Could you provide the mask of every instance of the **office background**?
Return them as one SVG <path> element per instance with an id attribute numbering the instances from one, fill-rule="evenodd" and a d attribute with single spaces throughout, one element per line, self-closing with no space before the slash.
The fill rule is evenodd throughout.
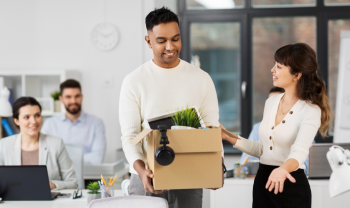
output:
<path id="1" fill-rule="evenodd" d="M 0 0 L 0 71 L 19 70 L 54 70 L 61 69 L 76 70 L 80 72 L 83 96 L 83 111 L 95 115 L 103 119 L 106 128 L 107 148 L 104 162 L 111 162 L 116 161 L 117 154 L 116 150 L 121 148 L 119 117 L 118 115 L 119 95 L 122 81 L 125 75 L 129 73 L 145 62 L 151 59 L 153 55 L 151 50 L 147 46 L 144 40 L 146 32 L 144 21 L 146 15 L 163 1 L 143 0 L 65 0 L 61 1 L 43 0 Z M 119 34 L 119 42 L 114 50 L 106 52 L 98 50 L 91 41 L 91 33 L 95 26 L 104 21 L 112 22 L 117 27 Z M 105 80 L 112 81 L 110 86 L 105 86 Z M 173 6 L 170 1 L 169 7 Z"/>
<path id="2" fill-rule="evenodd" d="M 181 58 L 198 65 L 210 74 L 216 86 L 220 108 L 220 121 L 232 131 L 247 137 L 253 124 L 261 119 L 264 104 L 269 90 L 272 86 L 270 70 L 273 63 L 273 54 L 280 47 L 288 43 L 305 42 L 312 46 L 317 52 L 323 78 L 326 83 L 331 105 L 335 109 L 340 34 L 340 30 L 350 30 L 350 0 L 263 0 L 245 0 L 229 1 L 221 5 L 217 2 L 213 5 L 204 0 L 127 0 L 63 0 L 59 1 L 35 0 L 0 0 L 0 70 L 52 70 L 56 69 L 75 70 L 80 71 L 82 90 L 84 95 L 83 108 L 85 112 L 101 117 L 106 125 L 107 148 L 104 162 L 114 162 L 117 158 L 117 149 L 121 148 L 120 131 L 118 111 L 120 86 L 124 77 L 143 63 L 151 59 L 153 55 L 143 39 L 146 32 L 144 21 L 145 16 L 156 7 L 166 6 L 180 15 L 183 48 Z M 115 49 L 107 52 L 98 50 L 91 41 L 92 30 L 98 24 L 105 21 L 113 23 L 119 31 L 119 42 Z M 224 156 L 229 168 L 241 157 L 227 144 L 225 148 L 227 153 L 236 153 Z M 330 137 L 321 141 L 332 141 L 332 131 Z M 242 91 L 244 83 L 246 91 Z"/>

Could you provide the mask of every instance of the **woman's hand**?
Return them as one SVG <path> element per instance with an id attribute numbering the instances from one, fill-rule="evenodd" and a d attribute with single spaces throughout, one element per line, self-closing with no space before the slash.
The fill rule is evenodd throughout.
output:
<path id="1" fill-rule="evenodd" d="M 270 175 L 267 183 L 265 188 L 268 189 L 269 189 L 270 193 L 273 189 L 275 189 L 274 193 L 277 194 L 279 190 L 280 193 L 284 192 L 283 191 L 284 183 L 287 178 L 293 183 L 297 182 L 296 181 L 291 175 L 288 171 L 283 168 L 280 167 L 273 170 Z"/>
<path id="2" fill-rule="evenodd" d="M 238 139 L 229 136 L 222 132 L 221 135 L 223 140 L 225 140 L 229 142 L 233 145 L 235 145 L 237 140 Z M 219 127 L 226 130 L 226 129 L 221 123 Z"/>
<path id="3" fill-rule="evenodd" d="M 49 184 L 50 182 L 50 188 L 51 190 L 56 188 L 56 185 L 52 182 L 50 180 Z"/>

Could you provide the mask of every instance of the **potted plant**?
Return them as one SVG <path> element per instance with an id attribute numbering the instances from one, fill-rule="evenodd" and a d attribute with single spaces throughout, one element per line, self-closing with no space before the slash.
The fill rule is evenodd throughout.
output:
<path id="1" fill-rule="evenodd" d="M 198 127 L 201 127 L 201 121 L 202 119 L 199 113 L 195 108 L 191 107 L 187 107 L 186 109 L 182 110 L 180 110 L 171 114 L 172 121 L 174 125 L 170 128 L 173 129 L 198 129 Z"/>
<path id="2" fill-rule="evenodd" d="M 100 199 L 101 197 L 101 193 L 99 192 L 100 188 L 99 184 L 97 183 L 99 182 L 90 182 L 88 186 L 87 187 L 88 191 L 89 189 L 88 196 L 88 205 L 92 200 L 96 199 Z"/>
<path id="3" fill-rule="evenodd" d="M 55 91 L 51 93 L 51 97 L 53 98 L 54 102 L 54 112 L 60 112 L 61 104 L 59 100 L 60 92 L 56 90 L 57 91 Z"/>

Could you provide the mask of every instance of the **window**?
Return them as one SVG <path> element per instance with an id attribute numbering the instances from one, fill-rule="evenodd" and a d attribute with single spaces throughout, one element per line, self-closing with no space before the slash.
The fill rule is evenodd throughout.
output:
<path id="1" fill-rule="evenodd" d="M 337 96 L 337 87 L 338 73 L 339 63 L 340 41 L 340 31 L 343 30 L 350 30 L 350 19 L 335 19 L 333 20 L 329 20 L 328 23 L 328 75 L 329 73 L 328 80 L 328 90 L 329 100 L 330 106 L 334 113 L 335 113 L 335 109 Z M 330 133 L 332 134 L 333 130 L 331 129 Z M 334 127 L 334 122 L 333 125 Z"/>
<path id="2" fill-rule="evenodd" d="M 241 133 L 240 126 L 240 58 L 240 22 L 197 22 L 190 25 L 190 38 L 192 63 L 209 73 L 215 85 L 218 97 L 220 122 L 230 131 L 240 134 Z"/>
<path id="3" fill-rule="evenodd" d="M 187 9 L 194 10 L 199 10 L 218 9 L 233 9 L 242 8 L 244 4 L 244 0 L 186 0 L 186 3 Z"/>
<path id="4" fill-rule="evenodd" d="M 269 90 L 273 87 L 272 80 L 272 76 L 270 71 L 274 63 L 274 54 L 277 49 L 285 45 L 300 42 L 306 43 L 316 50 L 316 17 L 267 17 L 263 18 L 253 18 L 253 32 L 252 36 L 253 40 L 253 104 L 253 123 L 260 122 L 262 119 L 265 101 L 267 100 Z"/>
<path id="5" fill-rule="evenodd" d="M 316 6 L 316 0 L 253 0 L 253 6 L 256 7 L 295 7 Z"/>
<path id="6" fill-rule="evenodd" d="M 350 0 L 324 0 L 325 5 L 328 6 L 337 6 L 350 5 Z"/>
<path id="7" fill-rule="evenodd" d="M 180 27 L 182 36 L 182 44 L 181 58 L 189 62 L 200 63 L 201 68 L 209 73 L 214 81 L 218 94 L 220 110 L 220 122 L 229 127 L 230 131 L 240 132 L 243 137 L 248 137 L 254 123 L 261 121 L 265 102 L 272 84 L 270 71 L 273 65 L 275 51 L 282 46 L 299 42 L 307 43 L 316 50 L 321 75 L 326 85 L 331 107 L 335 110 L 337 86 L 337 78 L 340 35 L 340 30 L 350 30 L 350 0 L 256 0 L 212 1 L 222 6 L 216 7 L 208 5 L 205 0 L 179 0 L 179 12 L 181 19 Z M 324 139 L 317 136 L 315 142 L 332 142 L 332 132 L 329 132 L 330 137 Z M 224 7 L 222 2 L 227 2 Z"/>

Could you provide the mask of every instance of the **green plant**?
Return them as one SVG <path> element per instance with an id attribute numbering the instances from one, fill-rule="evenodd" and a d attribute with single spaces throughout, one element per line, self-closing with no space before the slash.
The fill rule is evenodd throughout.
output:
<path id="1" fill-rule="evenodd" d="M 98 182 L 90 182 L 87 187 L 88 190 L 91 190 L 87 193 L 92 194 L 96 194 L 100 193 L 98 191 L 100 190 L 100 186 L 99 186 Z"/>
<path id="2" fill-rule="evenodd" d="M 199 117 L 195 108 L 191 108 L 187 107 L 187 108 L 183 110 L 179 110 L 171 115 L 172 121 L 174 125 L 179 126 L 186 126 L 190 127 L 197 128 L 201 126 L 200 121 L 201 123 L 202 118 Z"/>
<path id="3" fill-rule="evenodd" d="M 55 100 L 59 100 L 60 92 L 56 90 L 57 91 L 55 91 L 51 93 L 51 97 Z"/>

